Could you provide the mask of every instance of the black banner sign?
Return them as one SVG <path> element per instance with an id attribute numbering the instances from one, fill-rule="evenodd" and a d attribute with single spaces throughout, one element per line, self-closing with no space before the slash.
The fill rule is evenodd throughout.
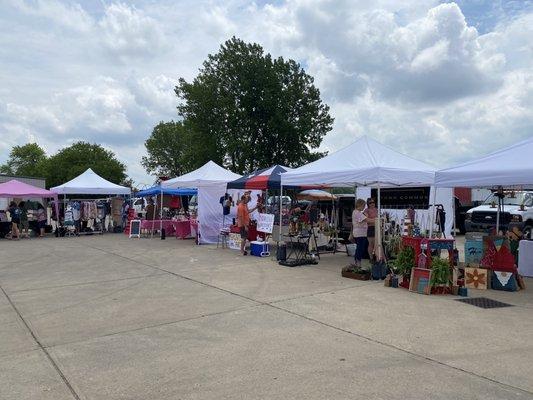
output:
<path id="1" fill-rule="evenodd" d="M 402 209 L 406 209 L 410 207 L 417 209 L 428 209 L 430 200 L 430 187 L 416 187 L 414 188 L 391 188 L 381 189 L 381 208 Z M 372 198 L 376 199 L 376 205 L 377 203 L 377 189 L 372 189 L 371 194 Z"/>

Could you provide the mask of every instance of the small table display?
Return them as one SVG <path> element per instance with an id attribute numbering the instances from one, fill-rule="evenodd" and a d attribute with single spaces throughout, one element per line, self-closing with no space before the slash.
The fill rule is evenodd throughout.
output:
<path id="1" fill-rule="evenodd" d="M 296 234 L 288 234 L 284 236 L 288 242 L 289 251 L 285 261 L 280 261 L 278 264 L 292 267 L 301 265 L 314 264 L 318 264 L 314 254 L 311 254 L 309 250 L 310 241 L 313 236 L 310 232 L 303 232 Z"/>
<path id="2" fill-rule="evenodd" d="M 146 231 L 151 232 L 156 230 L 165 229 L 166 235 L 171 235 L 173 234 L 178 238 L 184 239 L 191 236 L 192 228 L 192 224 L 191 220 L 141 220 L 141 231 Z"/>

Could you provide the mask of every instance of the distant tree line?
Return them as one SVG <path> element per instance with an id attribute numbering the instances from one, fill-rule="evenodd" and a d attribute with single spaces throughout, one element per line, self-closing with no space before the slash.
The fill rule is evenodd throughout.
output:
<path id="1" fill-rule="evenodd" d="M 319 90 L 314 85 L 314 81 L 296 61 L 273 57 L 264 51 L 260 45 L 247 43 L 234 37 L 222 45 L 218 53 L 208 56 L 196 78 L 190 83 L 181 77 L 174 91 L 179 101 L 177 108 L 179 120 L 159 123 L 146 141 L 147 156 L 142 158 L 142 164 L 148 173 L 159 175 L 177 176 L 197 168 L 210 159 L 238 173 L 244 173 L 276 164 L 295 167 L 322 157 L 324 153 L 315 151 L 320 145 L 324 136 L 332 129 L 333 119 L 329 114 L 329 107 L 321 101 Z"/>
<path id="2" fill-rule="evenodd" d="M 88 168 L 92 168 L 97 174 L 110 181 L 119 184 L 131 185 L 131 181 L 126 177 L 126 166 L 118 160 L 113 152 L 105 149 L 101 145 L 79 141 L 65 148 L 50 156 L 36 143 L 30 143 L 20 146 L 13 146 L 6 164 L 0 165 L 0 173 L 21 176 L 41 177 L 46 179 L 47 188 L 57 186 L 70 180 L 82 173 Z"/>

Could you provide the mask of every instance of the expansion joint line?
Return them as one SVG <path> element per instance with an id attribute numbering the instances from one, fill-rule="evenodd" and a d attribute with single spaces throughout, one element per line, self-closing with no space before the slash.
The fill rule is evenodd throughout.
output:
<path id="1" fill-rule="evenodd" d="M 383 342 L 350 330 L 341 328 L 336 326 L 275 305 L 279 301 L 268 302 L 262 301 L 245 296 L 226 289 L 221 288 L 215 285 L 206 283 L 177 273 L 124 256 L 100 248 L 89 246 L 95 249 L 136 263 L 147 267 L 155 269 L 186 280 L 227 293 L 256 303 L 265 306 L 269 307 L 323 326 L 338 331 L 354 336 L 367 341 L 405 353 L 411 357 L 419 359 L 445 367 L 501 386 L 513 390 L 530 395 L 533 393 L 527 390 L 508 384 L 499 381 L 456 366 L 451 365 L 433 358 L 419 354 L 413 352 L 391 344 Z"/>
<path id="2" fill-rule="evenodd" d="M 37 337 L 35 333 L 18 309 L 11 299 L 2 286 L 0 286 L 2 292 L 17 315 L 31 335 L 33 339 L 38 346 L 41 351 L 45 354 L 47 358 L 71 393 L 75 400 L 81 400 L 79 396 L 67 378 L 64 374 L 59 366 L 46 348 L 40 341 Z"/>

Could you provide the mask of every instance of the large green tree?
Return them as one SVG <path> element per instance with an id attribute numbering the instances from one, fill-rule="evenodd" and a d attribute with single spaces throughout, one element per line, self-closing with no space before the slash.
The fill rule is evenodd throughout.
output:
<path id="1" fill-rule="evenodd" d="M 14 146 L 11 151 L 8 159 L 6 163 L 0 166 L 0 173 L 23 176 L 43 177 L 45 172 L 44 169 L 44 163 L 47 158 L 45 151 L 36 143 L 30 143 L 20 146 Z"/>
<path id="2" fill-rule="evenodd" d="M 143 157 L 141 163 L 148 173 L 160 176 L 179 176 L 195 168 L 195 154 L 191 153 L 191 143 L 193 134 L 183 122 L 171 122 L 161 122 L 154 128 L 150 137 L 145 141 L 145 145 L 148 155 Z"/>
<path id="3" fill-rule="evenodd" d="M 110 181 L 119 184 L 126 181 L 126 166 L 116 158 L 115 154 L 99 145 L 80 141 L 60 150 L 46 161 L 46 178 L 48 187 L 57 186 L 70 180 L 82 173 L 88 168 L 93 169 L 97 174 Z"/>
<path id="4" fill-rule="evenodd" d="M 246 43 L 234 37 L 221 46 L 217 54 L 209 55 L 198 75 L 191 84 L 181 77 L 175 91 L 182 101 L 177 110 L 190 129 L 188 152 L 191 166 L 196 167 L 211 159 L 240 173 L 275 164 L 299 166 L 323 155 L 313 151 L 319 147 L 324 136 L 332 127 L 333 119 L 329 114 L 329 107 L 321 101 L 319 90 L 313 85 L 313 79 L 294 60 L 273 59 L 270 54 L 265 54 L 261 45 Z"/>

